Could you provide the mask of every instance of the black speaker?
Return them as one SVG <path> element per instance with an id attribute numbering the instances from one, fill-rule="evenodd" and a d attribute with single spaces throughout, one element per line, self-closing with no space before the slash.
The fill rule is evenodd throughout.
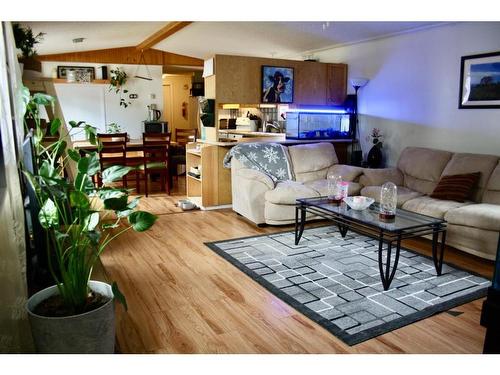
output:
<path id="1" fill-rule="evenodd" d="M 103 66 L 101 67 L 102 73 L 102 79 L 104 80 L 108 79 L 108 73 L 107 66 Z"/>

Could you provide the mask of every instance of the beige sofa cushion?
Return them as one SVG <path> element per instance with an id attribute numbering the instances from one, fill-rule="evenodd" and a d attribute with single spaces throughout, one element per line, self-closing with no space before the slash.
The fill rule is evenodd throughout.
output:
<path id="1" fill-rule="evenodd" d="M 430 194 L 434 189 L 437 184 L 444 169 L 452 156 L 451 152 L 426 148 L 414 147 L 407 147 L 402 152 L 398 162 L 398 167 L 404 175 L 404 186 L 416 191 L 426 194 Z"/>
<path id="2" fill-rule="evenodd" d="M 444 169 L 442 174 L 443 176 L 480 172 L 480 177 L 478 182 L 472 193 L 472 199 L 477 202 L 481 201 L 484 189 L 490 178 L 492 172 L 498 164 L 499 156 L 466 153 L 455 153 Z"/>
<path id="3" fill-rule="evenodd" d="M 322 179 L 321 180 L 311 181 L 304 183 L 304 185 L 315 190 L 316 191 L 321 195 L 319 196 L 327 196 L 328 194 L 328 180 Z M 353 182 L 347 182 L 349 183 L 348 190 L 348 195 L 351 196 L 355 195 L 359 195 L 361 189 L 361 185 L 359 183 Z"/>
<path id="4" fill-rule="evenodd" d="M 309 198 L 316 197 L 320 196 L 317 191 L 299 182 L 293 181 L 283 181 L 278 183 L 274 189 L 270 190 L 265 193 L 265 200 L 272 203 L 276 204 L 295 205 L 296 199 L 301 198 Z"/>
<path id="5" fill-rule="evenodd" d="M 472 204 L 472 202 L 468 202 L 462 203 L 453 201 L 443 200 L 434 199 L 427 196 L 422 196 L 406 201 L 402 206 L 403 209 L 437 218 L 443 219 L 446 213 L 452 209 L 461 207 Z"/>
<path id="6" fill-rule="evenodd" d="M 422 196 L 422 193 L 414 191 L 405 187 L 401 186 L 397 186 L 398 191 L 397 200 L 397 206 L 400 207 L 408 200 Z M 361 195 L 373 198 L 379 203 L 380 199 L 381 186 L 366 186 L 361 189 Z"/>
<path id="7" fill-rule="evenodd" d="M 485 203 L 500 204 L 500 162 L 493 171 L 486 186 L 486 188 L 482 198 L 482 202 Z"/>
<path id="8" fill-rule="evenodd" d="M 336 164 L 332 166 L 328 169 L 327 177 L 330 174 L 340 175 L 344 181 L 355 181 L 358 177 L 362 175 L 364 171 L 364 168 L 353 166 L 342 164 Z"/>
<path id="9" fill-rule="evenodd" d="M 303 182 L 316 180 L 326 178 L 328 169 L 331 165 L 338 164 L 338 159 L 334 147 L 331 143 L 321 142 L 323 143 L 303 144 L 304 145 L 289 146 L 288 150 L 293 171 L 296 181 Z"/>
<path id="10" fill-rule="evenodd" d="M 479 204 L 473 204 L 448 211 L 445 216 L 445 220 L 452 224 L 460 225 L 495 231 L 500 231 L 500 205 L 483 203 Z"/>
<path id="11" fill-rule="evenodd" d="M 392 182 L 398 186 L 404 185 L 404 177 L 402 173 L 396 168 L 392 168 L 372 169 L 364 168 L 363 174 L 360 178 L 360 183 L 364 186 L 380 186 L 387 182 Z"/>

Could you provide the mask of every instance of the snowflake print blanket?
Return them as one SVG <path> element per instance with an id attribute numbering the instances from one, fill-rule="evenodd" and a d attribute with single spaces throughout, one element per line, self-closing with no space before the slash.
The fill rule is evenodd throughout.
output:
<path id="1" fill-rule="evenodd" d="M 286 153 L 285 147 L 280 144 L 270 143 L 245 143 L 234 146 L 226 155 L 224 159 L 224 166 L 231 169 L 231 159 L 234 157 L 246 167 L 260 171 L 266 174 L 273 180 L 275 184 L 279 181 L 289 180 L 293 179 L 287 152 Z"/>

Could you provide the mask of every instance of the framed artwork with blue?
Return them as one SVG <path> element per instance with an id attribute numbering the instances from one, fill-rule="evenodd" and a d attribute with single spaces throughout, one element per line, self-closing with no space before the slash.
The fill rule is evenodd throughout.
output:
<path id="1" fill-rule="evenodd" d="M 475 55 L 463 56 L 461 59 L 461 72 L 459 102 L 459 108 L 500 108 L 500 52 L 495 52 Z"/>
<path id="2" fill-rule="evenodd" d="M 294 85 L 294 69 L 289 67 L 262 66 L 262 103 L 293 103 Z"/>

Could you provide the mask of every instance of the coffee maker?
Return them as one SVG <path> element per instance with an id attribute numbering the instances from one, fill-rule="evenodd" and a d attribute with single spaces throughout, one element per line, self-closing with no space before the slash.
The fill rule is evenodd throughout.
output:
<path id="1" fill-rule="evenodd" d="M 151 104 L 147 106 L 148 110 L 148 117 L 147 121 L 158 121 L 161 117 L 161 111 L 157 109 L 156 104 Z"/>

